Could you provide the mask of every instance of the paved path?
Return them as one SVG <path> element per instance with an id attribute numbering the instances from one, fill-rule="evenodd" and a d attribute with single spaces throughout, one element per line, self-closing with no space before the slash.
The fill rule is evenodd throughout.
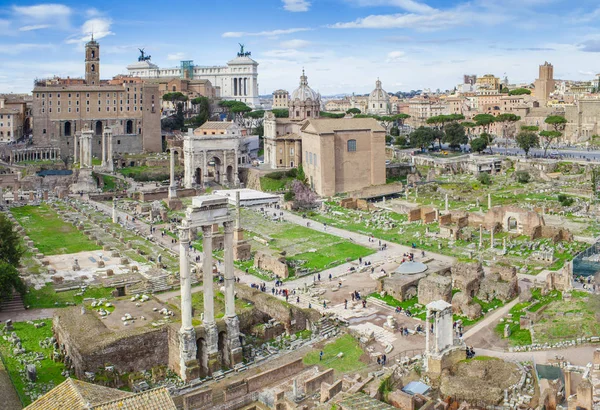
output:
<path id="1" fill-rule="evenodd" d="M 506 314 L 508 313 L 511 308 L 519 302 L 519 298 L 517 296 L 515 299 L 496 310 L 486 316 L 480 321 L 473 326 L 463 334 L 463 338 L 465 341 L 480 331 L 487 327 L 492 325 Z"/>
<path id="2" fill-rule="evenodd" d="M 23 408 L 20 399 L 2 362 L 0 360 L 0 398 L 1 408 L 4 410 L 19 410 Z"/>
<path id="3" fill-rule="evenodd" d="M 18 312 L 4 312 L 0 311 L 0 323 L 12 318 L 13 322 L 22 322 L 32 320 L 52 318 L 54 313 L 58 308 L 43 308 L 41 309 L 31 309 L 25 310 Z"/>
<path id="4" fill-rule="evenodd" d="M 476 354 L 480 356 L 490 356 L 500 358 L 504 360 L 515 361 L 531 361 L 533 358 L 537 364 L 543 364 L 553 359 L 557 356 L 561 356 L 573 365 L 580 366 L 584 366 L 593 361 L 593 356 L 597 346 L 593 345 L 584 345 L 586 346 L 572 347 L 561 349 L 557 349 L 541 351 L 521 352 L 511 352 L 488 349 L 475 349 Z"/>

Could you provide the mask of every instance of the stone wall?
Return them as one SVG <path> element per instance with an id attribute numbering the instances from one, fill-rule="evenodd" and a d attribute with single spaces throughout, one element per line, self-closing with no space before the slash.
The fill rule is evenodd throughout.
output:
<path id="1" fill-rule="evenodd" d="M 417 292 L 419 281 L 425 277 L 425 274 L 417 274 L 415 275 L 394 275 L 388 278 L 385 278 L 380 282 L 379 291 L 385 291 L 399 301 L 404 301 L 412 298 L 417 295 Z"/>
<path id="2" fill-rule="evenodd" d="M 477 295 L 479 299 L 487 301 L 497 298 L 505 302 L 512 299 L 517 296 L 519 291 L 517 274 L 515 266 L 508 266 L 496 265 L 491 267 L 490 273 L 486 275 L 481 282 Z"/>
<path id="3" fill-rule="evenodd" d="M 331 399 L 337 394 L 342 391 L 343 385 L 343 380 L 340 379 L 332 385 L 328 383 L 324 382 L 321 383 L 320 392 L 320 398 L 321 404 Z"/>
<path id="4" fill-rule="evenodd" d="M 139 199 L 144 202 L 151 202 L 157 200 L 168 199 L 168 189 L 166 188 L 164 189 L 158 190 L 150 192 L 140 192 Z M 181 198 L 184 197 L 188 197 L 197 195 L 197 191 L 194 189 L 177 189 L 177 197 Z"/>
<path id="5" fill-rule="evenodd" d="M 203 408 L 212 405 L 213 395 L 213 390 L 209 388 L 202 390 L 188 394 L 183 396 L 183 406 L 185 410 L 193 410 Z"/>
<path id="6" fill-rule="evenodd" d="M 451 268 L 452 276 L 452 288 L 458 289 L 472 297 L 476 295 L 479 290 L 480 282 L 483 278 L 484 274 L 483 268 L 480 262 L 467 263 L 455 262 Z"/>
<path id="7" fill-rule="evenodd" d="M 298 373 L 304 369 L 304 366 L 302 362 L 302 357 L 296 360 L 248 378 L 246 380 L 248 388 L 248 392 L 252 392 L 263 388 L 292 376 Z"/>
<path id="8" fill-rule="evenodd" d="M 396 390 L 389 393 L 387 398 L 388 403 L 397 408 L 405 410 L 415 410 L 414 400 L 413 402 L 413 396 L 400 390 Z"/>
<path id="9" fill-rule="evenodd" d="M 225 402 L 236 399 L 242 397 L 248 393 L 248 383 L 244 380 L 240 380 L 242 381 L 235 382 L 225 387 L 224 392 L 224 400 Z"/>
<path id="10" fill-rule="evenodd" d="M 278 257 L 270 254 L 264 251 L 256 251 L 254 258 L 254 267 L 263 270 L 269 271 L 273 273 L 281 278 L 287 278 L 289 275 L 289 270 L 284 257 Z"/>
<path id="11" fill-rule="evenodd" d="M 433 301 L 439 300 L 443 300 L 449 303 L 451 302 L 452 294 L 452 281 L 450 277 L 442 276 L 436 273 L 433 273 L 420 281 L 418 287 L 418 299 L 419 303 L 425 305 Z"/>
<path id="12" fill-rule="evenodd" d="M 334 380 L 334 372 L 333 368 L 323 372 L 316 375 L 304 381 L 304 389 L 305 395 L 309 395 L 315 392 L 321 388 L 321 383 L 325 383 L 332 384 Z"/>

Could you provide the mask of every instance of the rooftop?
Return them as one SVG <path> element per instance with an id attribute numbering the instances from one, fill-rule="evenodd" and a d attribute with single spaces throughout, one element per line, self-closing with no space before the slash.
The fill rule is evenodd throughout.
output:
<path id="1" fill-rule="evenodd" d="M 303 125 L 302 130 L 310 133 L 313 132 L 319 134 L 331 134 L 337 131 L 360 130 L 370 130 L 376 132 L 385 132 L 385 130 L 374 118 L 354 118 L 326 119 L 322 118 L 320 119 L 310 119 Z"/>
<path id="2" fill-rule="evenodd" d="M 231 126 L 234 125 L 233 121 L 229 122 L 230 121 L 208 121 L 196 129 L 227 129 Z"/>

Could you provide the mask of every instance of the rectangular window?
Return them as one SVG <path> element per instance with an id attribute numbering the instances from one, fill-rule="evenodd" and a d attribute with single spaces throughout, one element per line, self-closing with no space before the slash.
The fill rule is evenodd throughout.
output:
<path id="1" fill-rule="evenodd" d="M 348 152 L 356 152 L 356 140 L 352 139 L 347 141 L 347 148 Z"/>

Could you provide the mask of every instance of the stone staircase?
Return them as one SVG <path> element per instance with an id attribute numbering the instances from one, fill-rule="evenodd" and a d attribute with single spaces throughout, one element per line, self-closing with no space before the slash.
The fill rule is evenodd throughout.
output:
<path id="1" fill-rule="evenodd" d="M 317 322 L 319 329 L 319 335 L 328 338 L 337 334 L 338 332 L 337 326 L 332 321 L 328 316 L 322 318 Z"/>
<path id="2" fill-rule="evenodd" d="M 15 292 L 10 299 L 1 301 L 3 302 L 0 305 L 0 312 L 15 313 L 25 311 L 24 303 L 21 295 Z"/>
<path id="3" fill-rule="evenodd" d="M 157 276 L 150 278 L 149 283 L 150 281 L 151 291 L 153 293 L 155 293 L 163 291 L 169 290 L 173 287 L 168 283 L 168 275 L 159 275 L 161 276 Z"/>
<path id="4" fill-rule="evenodd" d="M 390 312 L 395 313 L 395 308 L 389 305 L 383 301 L 379 299 L 371 297 L 367 298 L 367 307 L 370 303 L 370 305 L 374 305 L 382 309 Z"/>

